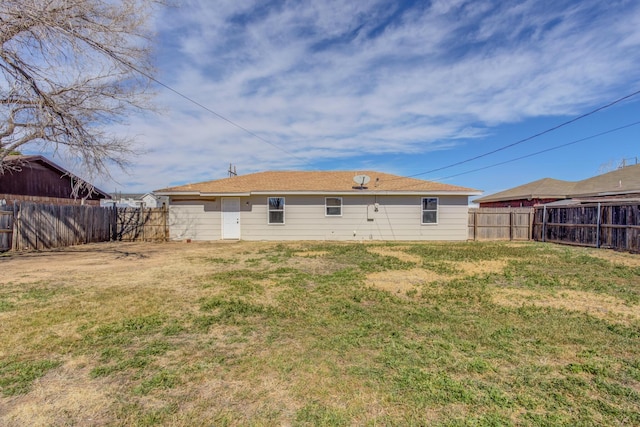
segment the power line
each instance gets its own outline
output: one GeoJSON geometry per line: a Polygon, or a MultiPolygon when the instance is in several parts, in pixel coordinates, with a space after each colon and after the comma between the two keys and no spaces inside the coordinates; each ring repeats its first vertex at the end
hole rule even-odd
{"type": "MultiPolygon", "coordinates": [[[[404,177],[409,178],[424,175],[443,170],[479,159],[529,141],[578,121],[640,94],[639,90],[615,100],[588,112],[533,135],[482,154],[457,162],[441,167],[404,177]]],[[[137,72],[159,85],[188,101],[232,125],[259,140],[299,160],[305,164],[310,164],[308,161],[300,157],[272,142],[262,137],[188,96],[182,93],[130,64],[125,64],[137,72]]],[[[635,125],[632,124],[610,131],[611,132],[635,125]]],[[[606,132],[601,134],[586,138],[588,139],[599,136],[610,132],[606,132]]],[[[585,139],[566,144],[567,145],[583,141],[585,139]]],[[[544,150],[540,152],[531,155],[539,154],[550,150],[544,150]]],[[[513,161],[528,157],[529,155],[517,159],[511,160],[513,161]]],[[[460,175],[462,174],[457,174],[442,179],[460,175]]]]}
{"type": "Polygon", "coordinates": [[[505,161],[475,169],[440,178],[444,180],[463,175],[487,169],[530,157],[562,148],[588,140],[611,133],[640,124],[640,120],[632,123],[613,129],[590,136],[546,149],[515,158],[505,161]]]}
{"type": "Polygon", "coordinates": [[[300,157],[276,144],[258,135],[252,131],[231,120],[201,103],[166,84],[130,64],[125,64],[140,74],[177,95],[199,107],[232,125],[259,140],[270,145],[275,148],[299,160],[305,164],[309,164],[308,161],[300,157]]]}
{"type": "MultiPolygon", "coordinates": [[[[546,149],[500,162],[482,167],[451,175],[438,179],[438,181],[446,180],[455,177],[484,170],[502,165],[520,160],[569,146],[605,135],[624,129],[634,126],[640,125],[640,120],[632,123],[596,134],[566,143],[554,146],[546,149]]],[[[404,188],[408,188],[414,185],[409,185],[404,188]]],[[[414,184],[419,185],[421,184],[414,184]]]]}
{"type": "Polygon", "coordinates": [[[503,146],[491,151],[460,161],[441,167],[408,176],[406,177],[414,177],[428,174],[446,169],[473,161],[496,153],[531,140],[556,130],[601,111],[640,94],[640,90],[639,90],[617,99],[607,104],[597,108],[579,116],[573,118],[560,124],[510,144],[503,146]]]}

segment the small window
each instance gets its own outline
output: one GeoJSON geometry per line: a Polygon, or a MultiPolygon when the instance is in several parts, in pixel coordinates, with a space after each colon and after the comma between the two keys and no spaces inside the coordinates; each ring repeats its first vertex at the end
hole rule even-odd
{"type": "Polygon", "coordinates": [[[422,198],[422,224],[437,224],[438,204],[438,198],[422,198]]]}
{"type": "Polygon", "coordinates": [[[285,199],[281,197],[268,197],[268,210],[268,224],[284,224],[284,217],[285,199]]]}
{"type": "Polygon", "coordinates": [[[326,197],[325,200],[325,216],[342,216],[342,198],[336,197],[326,197]]]}

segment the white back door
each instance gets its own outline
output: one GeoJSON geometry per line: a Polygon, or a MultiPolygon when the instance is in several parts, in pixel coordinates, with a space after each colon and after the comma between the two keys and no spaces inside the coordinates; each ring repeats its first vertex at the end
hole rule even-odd
{"type": "Polygon", "coordinates": [[[222,239],[240,239],[240,197],[226,197],[221,199],[222,201],[222,239]]]}

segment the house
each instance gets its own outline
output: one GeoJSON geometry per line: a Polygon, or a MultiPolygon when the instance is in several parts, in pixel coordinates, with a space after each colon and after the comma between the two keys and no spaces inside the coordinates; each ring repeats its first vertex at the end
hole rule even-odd
{"type": "Polygon", "coordinates": [[[564,181],[548,178],[535,181],[474,200],[481,207],[516,207],[533,206],[539,204],[545,204],[562,200],[590,198],[624,198],[640,196],[640,164],[621,167],[616,170],[580,181],[564,181]]]}
{"type": "Polygon", "coordinates": [[[349,171],[269,171],[156,190],[155,194],[169,197],[169,226],[171,239],[213,240],[226,239],[265,240],[466,240],[468,233],[468,197],[482,193],[473,189],[370,171],[357,173],[349,171]]]}
{"type": "Polygon", "coordinates": [[[111,199],[105,199],[101,201],[101,206],[114,206],[125,208],[161,208],[168,205],[168,198],[165,196],[158,196],[153,193],[116,193],[111,196],[111,199]]]}
{"type": "Polygon", "coordinates": [[[481,208],[490,207],[527,207],[556,201],[566,199],[571,190],[575,184],[574,182],[565,181],[548,178],[543,178],[532,182],[497,193],[473,200],[474,203],[478,203],[481,208]]]}
{"type": "Polygon", "coordinates": [[[12,204],[17,201],[27,201],[52,204],[99,205],[101,199],[105,199],[110,197],[107,193],[95,187],[90,191],[82,188],[76,195],[73,190],[84,181],[65,169],[46,158],[40,155],[15,155],[6,157],[4,161],[4,173],[0,174],[0,202],[12,204]]]}

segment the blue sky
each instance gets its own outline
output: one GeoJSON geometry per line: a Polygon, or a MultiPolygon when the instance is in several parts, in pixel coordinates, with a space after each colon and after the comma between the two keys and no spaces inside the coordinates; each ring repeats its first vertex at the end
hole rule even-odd
{"type": "Polygon", "coordinates": [[[133,117],[128,126],[113,131],[136,136],[145,153],[136,159],[128,175],[114,170],[114,179],[95,183],[105,191],[142,192],[169,186],[224,177],[231,162],[241,174],[265,170],[375,170],[466,186],[491,193],[544,177],[579,180],[613,168],[622,160],[640,156],[640,125],[508,164],[471,173],[467,172],[600,133],[640,120],[640,95],[551,133],[474,161],[432,173],[422,174],[519,141],[640,89],[640,2],[623,0],[446,1],[320,1],[186,0],[160,12],[153,22],[157,33],[156,60],[159,80],[260,137],[255,137],[159,85],[155,90],[160,113],[133,117]]]}

